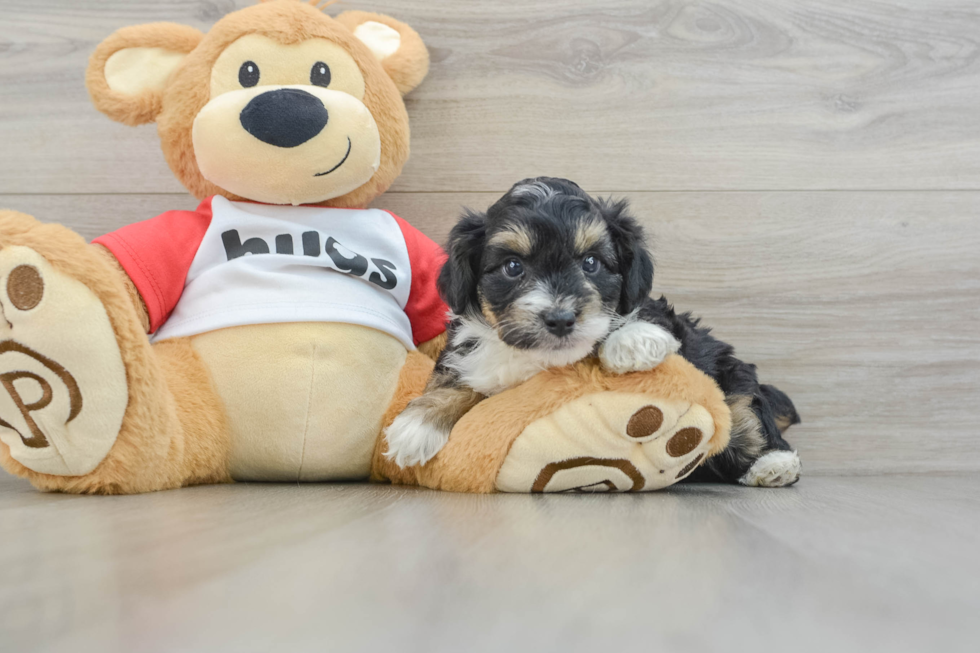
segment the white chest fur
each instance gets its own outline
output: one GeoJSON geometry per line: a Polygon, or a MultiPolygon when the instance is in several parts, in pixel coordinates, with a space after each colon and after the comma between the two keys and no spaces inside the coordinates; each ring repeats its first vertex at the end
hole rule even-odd
{"type": "MultiPolygon", "coordinates": [[[[462,382],[479,393],[489,396],[516,385],[546,369],[568,365],[583,359],[592,352],[593,341],[589,340],[564,350],[526,350],[512,347],[503,342],[492,327],[478,320],[464,318],[460,327],[453,336],[453,343],[455,347],[466,341],[474,341],[478,344],[466,353],[452,352],[443,363],[458,373],[462,382]]],[[[599,355],[604,368],[617,374],[654,369],[667,356],[678,351],[681,346],[669,332],[656,325],[626,318],[625,324],[612,331],[600,348],[599,355]]]]}
{"type": "Polygon", "coordinates": [[[592,351],[593,343],[586,343],[564,350],[525,350],[509,346],[501,340],[493,328],[476,320],[464,319],[462,325],[455,333],[453,344],[457,345],[468,340],[476,340],[476,347],[464,354],[454,352],[448,355],[444,363],[459,374],[462,382],[478,392],[487,396],[495,394],[520,383],[546,369],[568,365],[582,359],[592,351]]]}

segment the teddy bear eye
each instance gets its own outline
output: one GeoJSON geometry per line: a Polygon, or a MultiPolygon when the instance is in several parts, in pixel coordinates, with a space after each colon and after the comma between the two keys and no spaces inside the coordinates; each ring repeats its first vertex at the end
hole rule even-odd
{"type": "Polygon", "coordinates": [[[240,66],[239,75],[239,81],[241,85],[246,88],[254,87],[259,83],[260,73],[258,66],[253,61],[247,61],[240,66]]]}
{"type": "Polygon", "coordinates": [[[329,66],[322,62],[317,62],[312,68],[310,75],[310,83],[316,86],[326,87],[329,86],[331,79],[331,74],[329,66]]]}

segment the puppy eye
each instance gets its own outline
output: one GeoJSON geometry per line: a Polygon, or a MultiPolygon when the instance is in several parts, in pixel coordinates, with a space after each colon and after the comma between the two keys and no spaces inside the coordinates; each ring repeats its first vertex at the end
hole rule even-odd
{"type": "Polygon", "coordinates": [[[592,274],[596,273],[599,269],[601,264],[598,259],[594,256],[590,255],[585,258],[582,263],[582,267],[584,272],[588,274],[592,274]]]}
{"type": "Polygon", "coordinates": [[[328,87],[331,81],[331,72],[329,66],[323,62],[318,62],[311,68],[310,81],[314,86],[328,87]]]}
{"type": "Polygon", "coordinates": [[[259,83],[260,73],[258,66],[253,61],[247,61],[240,66],[239,75],[239,81],[241,85],[246,88],[254,87],[259,83]]]}
{"type": "Polygon", "coordinates": [[[504,263],[503,268],[504,273],[509,277],[514,278],[520,277],[524,272],[523,264],[517,259],[510,259],[504,263]]]}

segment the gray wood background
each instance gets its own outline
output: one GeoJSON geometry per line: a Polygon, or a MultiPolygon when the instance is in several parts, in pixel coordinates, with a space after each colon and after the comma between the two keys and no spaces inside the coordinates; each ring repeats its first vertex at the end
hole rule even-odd
{"type": "MultiPolygon", "coordinates": [[[[338,4],[328,12],[354,8],[387,12],[415,26],[431,48],[431,76],[407,99],[413,128],[413,156],[395,187],[375,204],[397,212],[437,239],[443,239],[462,205],[482,209],[519,178],[544,174],[569,177],[594,193],[628,196],[653,236],[659,265],[656,287],[683,309],[695,311],[760,368],[761,377],[791,393],[805,420],[788,438],[799,448],[807,473],[836,474],[980,469],[980,217],[980,5],[966,0],[714,1],[526,1],[379,0],[338,4]]],[[[112,123],[91,108],[82,82],[87,58],[98,42],[120,26],[165,19],[205,28],[246,0],[0,0],[0,205],[72,226],[88,238],[168,209],[194,206],[163,162],[152,126],[133,129],[112,123]]]]}

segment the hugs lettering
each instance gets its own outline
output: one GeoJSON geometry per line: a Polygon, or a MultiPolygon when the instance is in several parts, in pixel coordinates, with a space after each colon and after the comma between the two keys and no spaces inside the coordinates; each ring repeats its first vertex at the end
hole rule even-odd
{"type": "MultiPolygon", "coordinates": [[[[329,236],[322,244],[320,232],[308,231],[301,235],[302,256],[318,257],[324,252],[332,262],[332,269],[357,277],[363,277],[369,271],[369,259],[361,254],[351,251],[334,238],[329,236]]],[[[252,237],[243,242],[237,228],[222,232],[221,237],[228,261],[250,254],[255,255],[271,253],[269,245],[262,237],[252,237]]],[[[396,267],[394,263],[380,258],[371,258],[370,262],[377,269],[368,275],[368,281],[385,290],[392,290],[397,286],[396,267]]],[[[274,239],[276,254],[297,255],[294,250],[294,240],[292,234],[279,234],[274,239]]]]}

